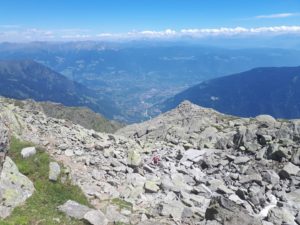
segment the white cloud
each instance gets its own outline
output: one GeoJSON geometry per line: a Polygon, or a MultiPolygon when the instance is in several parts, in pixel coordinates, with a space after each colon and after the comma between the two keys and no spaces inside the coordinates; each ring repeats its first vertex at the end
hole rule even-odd
{"type": "Polygon", "coordinates": [[[5,29],[0,27],[0,41],[45,41],[54,40],[58,41],[81,40],[104,40],[106,41],[123,40],[158,39],[175,39],[188,37],[193,38],[218,37],[229,37],[249,36],[270,35],[295,34],[300,35],[300,26],[283,26],[261,27],[252,28],[238,27],[205,28],[182,29],[178,30],[168,29],[159,31],[155,30],[134,31],[125,33],[98,33],[82,29],[70,29],[50,30],[46,30],[34,28],[25,28],[5,29]]]}
{"type": "Polygon", "coordinates": [[[280,14],[275,14],[263,15],[259,15],[254,18],[258,19],[269,19],[284,18],[296,16],[299,16],[299,13],[278,13],[280,14]]]}
{"type": "Polygon", "coordinates": [[[183,35],[198,36],[198,37],[205,36],[229,36],[245,34],[247,35],[260,34],[272,34],[295,33],[299,33],[300,35],[300,26],[275,26],[273,27],[268,27],[248,28],[240,27],[230,28],[222,27],[224,28],[210,29],[182,29],[180,33],[183,35]]]}
{"type": "Polygon", "coordinates": [[[73,35],[62,35],[61,38],[64,39],[71,39],[69,40],[76,39],[74,40],[81,39],[87,39],[91,38],[91,35],[81,34],[75,34],[73,35]]]}

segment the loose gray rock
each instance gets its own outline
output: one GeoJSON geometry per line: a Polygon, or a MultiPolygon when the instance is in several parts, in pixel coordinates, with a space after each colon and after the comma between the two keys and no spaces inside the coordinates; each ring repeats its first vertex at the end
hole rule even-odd
{"type": "Polygon", "coordinates": [[[62,205],[58,207],[58,210],[62,212],[71,217],[78,219],[83,219],[85,214],[91,210],[89,207],[82,205],[74,201],[70,200],[67,201],[67,202],[62,205]]]}
{"type": "Polygon", "coordinates": [[[283,208],[273,207],[269,212],[268,217],[268,221],[272,222],[275,225],[280,225],[284,224],[293,225],[297,225],[295,221],[295,218],[287,209],[283,208]]]}
{"type": "Polygon", "coordinates": [[[147,180],[145,183],[145,190],[149,192],[158,192],[160,188],[159,187],[156,182],[151,180],[147,180]]]}
{"type": "Polygon", "coordinates": [[[142,161],[140,153],[136,150],[130,150],[132,151],[128,152],[128,160],[127,158],[128,165],[135,167],[141,166],[140,165],[142,161]]]}
{"type": "Polygon", "coordinates": [[[275,185],[279,183],[280,179],[279,175],[276,172],[272,170],[268,170],[263,172],[262,173],[263,180],[273,185],[275,185]]]}
{"type": "Polygon", "coordinates": [[[91,210],[86,213],[85,212],[84,219],[87,221],[92,225],[106,225],[108,224],[108,220],[103,213],[99,210],[91,210]]]}
{"type": "Polygon", "coordinates": [[[36,154],[36,148],[34,147],[26,147],[28,148],[24,148],[21,150],[21,154],[23,158],[27,158],[36,154]]]}
{"type": "Polygon", "coordinates": [[[262,222],[254,217],[249,215],[247,211],[241,206],[225,198],[221,197],[214,197],[211,202],[209,207],[206,212],[205,216],[206,220],[216,220],[222,224],[227,225],[262,225],[262,222]]]}
{"type": "Polygon", "coordinates": [[[170,217],[169,216],[177,220],[180,220],[182,216],[182,214],[184,210],[184,205],[179,201],[173,201],[166,203],[162,204],[161,216],[162,215],[170,217]]]}
{"type": "Polygon", "coordinates": [[[279,174],[281,178],[286,179],[291,178],[289,177],[293,176],[297,175],[300,170],[300,168],[297,166],[290,162],[288,162],[280,172],[279,174]]]}
{"type": "Polygon", "coordinates": [[[275,118],[269,115],[260,115],[256,117],[256,120],[263,124],[264,124],[268,126],[274,126],[277,122],[275,118]]]}
{"type": "Polygon", "coordinates": [[[61,172],[60,165],[56,162],[50,162],[49,167],[49,180],[52,181],[57,181],[58,178],[61,172]]]}
{"type": "Polygon", "coordinates": [[[298,149],[297,150],[293,155],[291,161],[296,165],[300,166],[300,148],[298,149]]]}

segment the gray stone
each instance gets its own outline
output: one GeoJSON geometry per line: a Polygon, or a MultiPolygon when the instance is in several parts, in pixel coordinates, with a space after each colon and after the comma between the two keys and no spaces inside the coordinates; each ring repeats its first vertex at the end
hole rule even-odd
{"type": "Polygon", "coordinates": [[[36,148],[34,147],[25,147],[27,148],[24,148],[21,150],[21,154],[23,158],[27,158],[36,154],[36,148]]]}
{"type": "Polygon", "coordinates": [[[159,187],[156,182],[151,180],[147,180],[145,183],[145,186],[144,187],[146,191],[151,192],[158,192],[160,188],[159,187]]]}
{"type": "Polygon", "coordinates": [[[206,211],[206,212],[205,216],[206,220],[216,220],[222,224],[225,225],[262,225],[262,222],[258,219],[254,217],[249,215],[247,211],[241,206],[223,197],[213,197],[209,207],[206,211]]]}
{"type": "Polygon", "coordinates": [[[127,161],[128,165],[132,166],[137,167],[141,165],[142,161],[140,153],[136,150],[132,150],[128,152],[128,156],[127,161]]]}
{"type": "Polygon", "coordinates": [[[269,127],[275,126],[277,122],[276,119],[269,115],[260,115],[256,117],[256,120],[261,123],[268,126],[269,127]]]}
{"type": "Polygon", "coordinates": [[[184,206],[181,202],[177,201],[172,201],[174,202],[166,203],[162,204],[162,206],[161,215],[166,216],[171,216],[173,218],[177,220],[180,220],[182,216],[182,214],[184,210],[184,206]]]}
{"type": "Polygon", "coordinates": [[[92,225],[106,225],[108,224],[108,220],[103,213],[99,210],[91,210],[86,213],[85,212],[84,219],[87,221],[92,225]]]}
{"type": "Polygon", "coordinates": [[[204,156],[204,151],[199,150],[195,149],[190,149],[184,152],[184,158],[185,158],[194,162],[198,162],[201,158],[202,159],[203,154],[204,156]]]}
{"type": "Polygon", "coordinates": [[[265,154],[267,150],[267,149],[268,148],[264,147],[260,149],[259,149],[257,153],[256,154],[255,158],[257,159],[255,160],[262,160],[263,159],[265,154]]]}
{"type": "Polygon", "coordinates": [[[90,208],[84,205],[82,205],[74,201],[70,200],[67,201],[67,202],[62,205],[58,207],[58,210],[62,212],[71,217],[78,219],[83,219],[85,214],[91,210],[90,208]]]}
{"type": "Polygon", "coordinates": [[[283,158],[288,158],[289,156],[289,149],[286,148],[282,146],[277,143],[273,144],[272,144],[268,147],[267,152],[268,159],[272,159],[278,161],[282,161],[283,158]]]}
{"type": "Polygon", "coordinates": [[[268,214],[268,221],[272,222],[275,225],[280,225],[284,224],[293,225],[297,225],[295,221],[295,217],[288,211],[284,208],[281,208],[275,207],[271,209],[270,210],[268,214]]]}
{"type": "Polygon", "coordinates": [[[74,154],[73,150],[69,149],[68,148],[65,152],[65,155],[69,157],[73,156],[74,154]]]}
{"type": "Polygon", "coordinates": [[[224,181],[219,179],[212,179],[208,181],[209,188],[213,191],[215,191],[219,188],[217,187],[224,186],[224,181]]]}
{"type": "Polygon", "coordinates": [[[237,157],[234,159],[234,163],[237,164],[244,164],[251,160],[251,158],[246,156],[239,156],[241,157],[237,157]]]}
{"type": "Polygon", "coordinates": [[[242,184],[250,183],[251,182],[255,182],[259,184],[261,184],[262,178],[260,174],[250,174],[252,175],[247,175],[241,176],[239,182],[242,184]]]}
{"type": "Polygon", "coordinates": [[[221,193],[222,194],[233,194],[234,192],[230,189],[225,186],[225,185],[222,184],[217,187],[217,192],[221,193]]]}
{"type": "Polygon", "coordinates": [[[273,185],[275,185],[279,183],[280,179],[279,175],[273,170],[269,170],[262,172],[262,174],[263,180],[273,185]]]}
{"type": "Polygon", "coordinates": [[[230,200],[234,202],[239,205],[243,204],[244,202],[242,199],[241,200],[239,196],[235,194],[231,194],[229,197],[229,201],[230,200]]]}
{"type": "Polygon", "coordinates": [[[53,181],[57,181],[58,178],[61,172],[60,165],[56,162],[50,162],[49,167],[49,180],[53,181]]]}
{"type": "Polygon", "coordinates": [[[125,216],[120,213],[118,207],[116,206],[109,205],[106,210],[106,216],[109,222],[114,223],[118,223],[116,222],[123,223],[127,223],[127,224],[129,223],[129,219],[125,216]]]}
{"type": "Polygon", "coordinates": [[[291,178],[289,177],[293,176],[297,175],[300,170],[299,166],[297,166],[293,164],[290,162],[288,162],[283,168],[280,172],[279,174],[281,178],[286,179],[291,178]]]}
{"type": "Polygon", "coordinates": [[[291,160],[294,164],[300,166],[300,148],[298,148],[294,153],[291,160]]]}
{"type": "Polygon", "coordinates": [[[6,157],[3,166],[1,173],[0,180],[0,197],[1,195],[0,204],[0,217],[5,218],[10,215],[14,208],[24,203],[33,193],[35,189],[33,184],[27,177],[20,173],[17,167],[12,160],[8,157],[6,157]]]}

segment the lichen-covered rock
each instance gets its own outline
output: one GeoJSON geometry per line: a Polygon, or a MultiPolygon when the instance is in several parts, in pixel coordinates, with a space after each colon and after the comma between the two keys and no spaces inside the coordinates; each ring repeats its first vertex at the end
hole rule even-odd
{"type": "Polygon", "coordinates": [[[136,150],[132,150],[128,152],[128,160],[127,158],[128,165],[136,167],[140,165],[142,161],[140,153],[136,150]]]}
{"type": "Polygon", "coordinates": [[[27,177],[20,173],[17,167],[12,160],[8,157],[4,160],[3,168],[1,172],[0,181],[0,217],[5,218],[10,215],[14,208],[24,203],[26,199],[30,197],[33,193],[35,189],[33,184],[27,177]]]}

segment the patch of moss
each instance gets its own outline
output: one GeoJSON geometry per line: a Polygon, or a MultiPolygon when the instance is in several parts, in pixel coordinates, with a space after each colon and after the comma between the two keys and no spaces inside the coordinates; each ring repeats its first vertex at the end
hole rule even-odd
{"type": "Polygon", "coordinates": [[[120,211],[122,209],[126,209],[132,211],[133,206],[132,203],[131,203],[119,198],[115,198],[111,200],[111,203],[119,207],[120,211]]]}
{"type": "Polygon", "coordinates": [[[122,222],[117,221],[119,222],[116,222],[113,224],[118,225],[130,225],[122,222]]]}
{"type": "Polygon", "coordinates": [[[22,142],[15,138],[13,138],[10,146],[9,155],[16,164],[20,172],[27,176],[34,184],[36,190],[32,196],[22,206],[15,208],[11,216],[0,222],[1,225],[28,225],[32,224],[45,225],[82,225],[87,224],[82,221],[69,218],[57,210],[57,207],[70,199],[89,206],[89,203],[79,187],[72,185],[70,181],[62,183],[61,181],[53,182],[49,181],[48,177],[49,173],[49,162],[53,161],[43,149],[37,149],[37,154],[26,159],[22,159],[20,152],[22,148],[32,146],[32,144],[22,142]]]}

